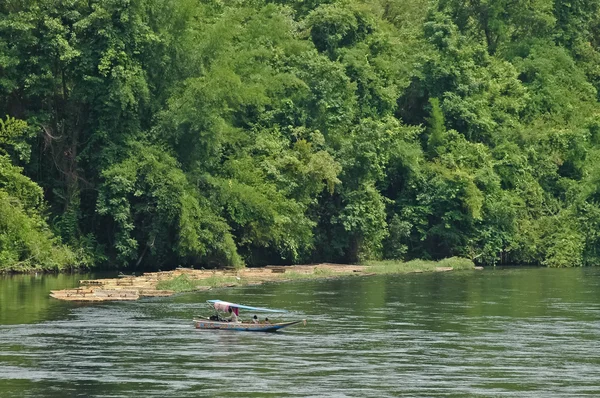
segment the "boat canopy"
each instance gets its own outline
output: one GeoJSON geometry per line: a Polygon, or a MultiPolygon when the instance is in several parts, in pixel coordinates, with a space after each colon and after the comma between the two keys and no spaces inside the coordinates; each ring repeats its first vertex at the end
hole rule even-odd
{"type": "Polygon", "coordinates": [[[270,309],[266,308],[249,306],[240,304],[232,303],[220,300],[207,300],[207,303],[211,304],[215,309],[219,311],[228,312],[229,308],[231,307],[233,311],[237,313],[236,309],[243,309],[261,312],[279,313],[283,313],[287,312],[286,310],[274,309],[270,309]]]}

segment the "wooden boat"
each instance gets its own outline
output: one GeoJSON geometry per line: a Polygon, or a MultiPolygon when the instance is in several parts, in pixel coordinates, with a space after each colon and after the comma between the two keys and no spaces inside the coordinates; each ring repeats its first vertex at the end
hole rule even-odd
{"type": "Polygon", "coordinates": [[[274,323],[270,323],[268,320],[264,322],[232,322],[224,320],[219,314],[219,311],[226,313],[233,312],[238,315],[240,309],[250,310],[256,312],[279,313],[285,313],[285,310],[281,310],[256,307],[233,303],[220,300],[207,300],[208,304],[214,307],[216,314],[210,317],[197,317],[193,319],[195,327],[199,329],[216,330],[250,331],[259,332],[274,332],[280,329],[300,323],[306,324],[306,320],[300,320],[274,323]]]}
{"type": "Polygon", "coordinates": [[[301,320],[281,323],[265,324],[261,324],[238,322],[224,322],[211,320],[207,318],[205,319],[194,319],[195,327],[199,329],[211,329],[226,330],[243,331],[266,332],[274,332],[281,329],[304,321],[301,320]]]}

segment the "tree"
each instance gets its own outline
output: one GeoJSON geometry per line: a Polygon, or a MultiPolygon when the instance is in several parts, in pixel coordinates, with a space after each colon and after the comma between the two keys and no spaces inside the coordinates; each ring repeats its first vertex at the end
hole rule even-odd
{"type": "Polygon", "coordinates": [[[29,159],[29,147],[23,142],[29,133],[27,124],[23,121],[8,117],[4,120],[0,120],[0,271],[27,271],[32,269],[57,270],[74,265],[83,259],[76,259],[75,254],[68,248],[62,245],[50,230],[44,216],[45,208],[43,201],[42,189],[34,182],[22,174],[22,168],[15,166],[11,160],[10,153],[18,154],[21,159],[29,159]]]}

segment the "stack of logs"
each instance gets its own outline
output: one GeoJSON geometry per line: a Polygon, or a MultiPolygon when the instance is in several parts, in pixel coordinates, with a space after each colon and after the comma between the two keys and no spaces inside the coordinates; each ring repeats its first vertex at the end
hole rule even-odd
{"type": "MultiPolygon", "coordinates": [[[[145,273],[140,276],[130,276],[122,275],[118,278],[114,278],[79,281],[80,287],[72,289],[52,291],[50,296],[61,300],[90,302],[99,301],[113,301],[136,300],[142,297],[170,296],[175,293],[173,291],[155,289],[159,281],[172,279],[184,274],[191,279],[198,280],[218,276],[233,276],[242,277],[246,280],[256,284],[274,280],[281,280],[280,274],[290,271],[300,273],[313,274],[317,268],[330,270],[333,274],[346,274],[356,272],[362,272],[364,266],[329,264],[318,264],[314,265],[276,266],[268,266],[260,268],[246,268],[239,270],[201,270],[185,268],[178,268],[172,271],[164,271],[145,273]]],[[[207,285],[204,289],[210,289],[207,285]]]]}
{"type": "Polygon", "coordinates": [[[157,280],[151,275],[145,274],[139,277],[132,276],[110,279],[84,280],[79,281],[80,287],[76,288],[56,291],[51,291],[50,296],[58,299],[70,301],[115,301],[136,300],[142,297],[151,297],[170,296],[175,292],[168,290],[157,290],[156,287],[157,280]]]}

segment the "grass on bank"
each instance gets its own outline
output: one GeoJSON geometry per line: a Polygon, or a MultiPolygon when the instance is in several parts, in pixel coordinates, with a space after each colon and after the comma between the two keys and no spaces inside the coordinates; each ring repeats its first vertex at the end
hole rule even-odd
{"type": "MultiPolygon", "coordinates": [[[[366,262],[365,273],[386,274],[400,274],[418,272],[432,272],[439,268],[443,268],[450,267],[454,270],[460,270],[473,269],[475,265],[471,260],[457,257],[453,257],[437,261],[413,260],[408,262],[404,262],[392,260],[374,261],[366,262]]],[[[230,286],[241,286],[246,285],[252,282],[246,278],[237,276],[226,276],[214,275],[204,279],[192,279],[187,275],[183,274],[174,278],[158,282],[156,288],[160,290],[171,290],[177,292],[183,292],[196,290],[203,287],[210,287],[214,288],[230,286]]],[[[324,268],[316,267],[313,273],[308,273],[296,272],[291,270],[284,273],[271,275],[268,281],[284,281],[296,280],[319,279],[339,276],[356,275],[361,275],[354,273],[342,273],[333,271],[328,268],[324,268]]]]}
{"type": "Polygon", "coordinates": [[[462,270],[473,269],[476,265],[469,259],[457,257],[452,257],[437,261],[415,260],[404,262],[393,260],[370,261],[365,264],[369,267],[369,272],[380,274],[397,274],[417,272],[432,272],[439,268],[445,268],[449,267],[455,270],[462,270]]]}
{"type": "Polygon", "coordinates": [[[183,274],[171,279],[158,281],[156,288],[159,290],[171,290],[177,292],[193,291],[201,287],[223,287],[231,285],[244,285],[248,282],[243,278],[232,276],[219,276],[215,275],[204,279],[192,279],[187,275],[183,274]]]}
{"type": "MultiPolygon", "coordinates": [[[[171,290],[177,292],[193,291],[203,287],[209,287],[214,288],[230,286],[232,285],[241,286],[251,283],[247,278],[235,276],[220,276],[216,275],[203,279],[192,279],[187,275],[183,274],[168,280],[158,281],[156,288],[159,290],[171,290]]],[[[269,281],[316,279],[324,278],[337,275],[342,275],[327,269],[317,267],[314,272],[310,274],[291,271],[285,273],[273,275],[269,281]]]]}

